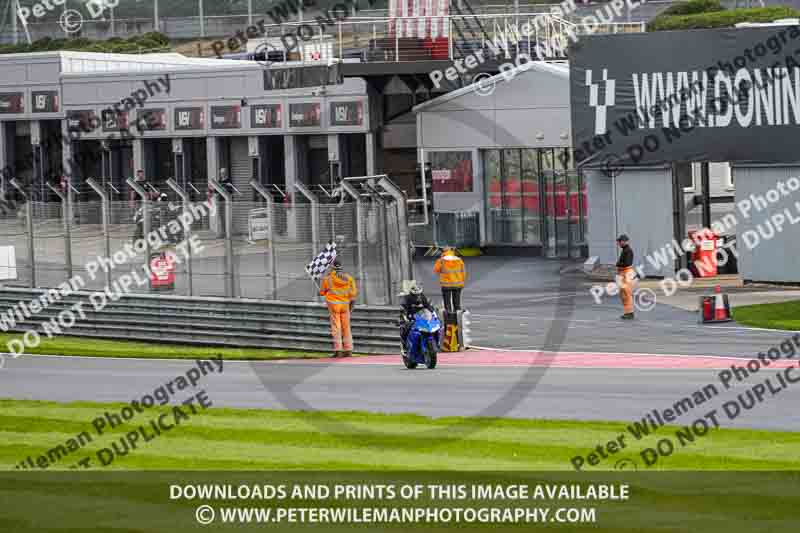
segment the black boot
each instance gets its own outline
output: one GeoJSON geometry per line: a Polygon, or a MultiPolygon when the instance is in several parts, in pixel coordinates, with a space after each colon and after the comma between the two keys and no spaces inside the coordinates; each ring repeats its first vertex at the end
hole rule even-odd
{"type": "Polygon", "coordinates": [[[630,312],[632,313],[626,313],[622,315],[621,316],[620,318],[624,320],[630,320],[634,319],[634,313],[630,312]]]}

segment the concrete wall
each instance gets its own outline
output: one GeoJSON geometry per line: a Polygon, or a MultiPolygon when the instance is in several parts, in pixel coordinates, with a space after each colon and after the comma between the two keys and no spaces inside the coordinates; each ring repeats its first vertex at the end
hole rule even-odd
{"type": "MultiPolygon", "coordinates": [[[[800,202],[800,191],[796,191],[758,212],[753,208],[746,217],[737,209],[735,213],[737,221],[737,248],[740,256],[738,265],[742,279],[754,281],[767,281],[800,283],[800,210],[794,202],[800,202]],[[788,216],[781,232],[775,231],[774,237],[769,238],[771,226],[770,217],[776,214],[784,214],[785,208],[797,223],[792,224],[788,216]],[[752,249],[748,249],[745,233],[754,245],[752,249]]],[[[736,185],[736,203],[753,196],[763,196],[771,189],[775,189],[778,181],[786,182],[789,177],[800,177],[800,166],[757,166],[735,165],[733,169],[736,185]]]]}

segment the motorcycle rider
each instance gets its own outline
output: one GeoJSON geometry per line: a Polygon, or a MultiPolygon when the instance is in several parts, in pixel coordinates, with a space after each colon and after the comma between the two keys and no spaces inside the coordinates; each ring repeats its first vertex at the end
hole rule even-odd
{"type": "Polygon", "coordinates": [[[424,309],[434,312],[434,308],[424,294],[422,286],[415,284],[409,289],[408,294],[404,296],[401,304],[403,309],[401,334],[402,346],[402,351],[405,356],[406,350],[406,344],[407,338],[414,324],[414,318],[417,312],[424,309]]]}

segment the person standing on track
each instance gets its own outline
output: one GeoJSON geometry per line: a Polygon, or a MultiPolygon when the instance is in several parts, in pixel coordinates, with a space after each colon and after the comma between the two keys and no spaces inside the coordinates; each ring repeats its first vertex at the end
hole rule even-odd
{"type": "Polygon", "coordinates": [[[347,357],[352,356],[353,345],[350,321],[350,316],[357,294],[357,289],[354,279],[348,274],[344,272],[338,260],[333,261],[333,270],[325,276],[320,287],[320,295],[325,297],[330,316],[331,334],[333,338],[334,350],[332,357],[347,357]]]}
{"type": "Polygon", "coordinates": [[[453,313],[461,309],[461,292],[465,284],[466,275],[464,261],[457,256],[453,248],[448,247],[444,249],[442,256],[436,262],[434,268],[434,273],[438,274],[443,296],[445,311],[453,313]]]}
{"type": "Polygon", "coordinates": [[[620,297],[623,304],[624,314],[619,318],[627,320],[634,318],[633,288],[635,273],[633,266],[634,254],[629,244],[629,239],[627,235],[623,234],[617,238],[617,244],[621,249],[618,261],[616,265],[617,269],[617,283],[619,287],[620,297]]]}

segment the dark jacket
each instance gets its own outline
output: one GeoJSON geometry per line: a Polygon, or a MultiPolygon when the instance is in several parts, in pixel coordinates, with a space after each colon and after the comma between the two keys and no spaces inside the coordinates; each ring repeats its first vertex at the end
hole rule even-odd
{"type": "Polygon", "coordinates": [[[621,249],[618,261],[616,265],[618,268],[631,267],[633,266],[634,255],[630,245],[624,245],[621,249]]]}
{"type": "Polygon", "coordinates": [[[432,312],[435,310],[427,298],[424,293],[419,295],[409,294],[404,297],[402,304],[403,310],[406,316],[412,316],[421,309],[426,309],[432,312]]]}

